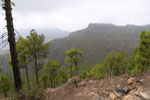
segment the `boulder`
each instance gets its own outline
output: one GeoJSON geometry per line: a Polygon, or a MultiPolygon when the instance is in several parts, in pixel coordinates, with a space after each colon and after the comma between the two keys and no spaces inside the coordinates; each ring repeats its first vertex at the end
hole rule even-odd
{"type": "Polygon", "coordinates": [[[113,100],[119,100],[118,95],[117,97],[114,93],[110,93],[109,96],[110,99],[113,100]]]}
{"type": "Polygon", "coordinates": [[[150,100],[150,94],[149,94],[146,92],[139,92],[139,96],[143,99],[146,100],[150,100]]]}
{"type": "Polygon", "coordinates": [[[131,95],[127,95],[125,96],[124,96],[122,100],[128,100],[132,99],[132,96],[131,95]]]}
{"type": "Polygon", "coordinates": [[[75,76],[77,77],[74,77],[68,80],[64,85],[64,87],[68,88],[67,87],[69,88],[78,87],[78,83],[81,81],[79,77],[75,76]]]}
{"type": "Polygon", "coordinates": [[[86,86],[86,82],[80,82],[78,85],[78,87],[85,87],[86,86]]]}
{"type": "Polygon", "coordinates": [[[128,95],[124,96],[122,100],[143,100],[139,97],[134,95],[128,95]]]}
{"type": "Polygon", "coordinates": [[[131,77],[127,80],[128,85],[132,85],[134,83],[134,79],[135,78],[131,77]]]}

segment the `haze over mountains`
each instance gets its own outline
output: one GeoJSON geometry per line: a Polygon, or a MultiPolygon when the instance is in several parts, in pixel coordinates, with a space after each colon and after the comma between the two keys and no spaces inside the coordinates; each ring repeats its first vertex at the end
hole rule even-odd
{"type": "MultiPolygon", "coordinates": [[[[36,30],[38,34],[42,34],[42,32],[45,36],[45,40],[48,41],[50,41],[57,38],[61,38],[65,37],[69,35],[69,32],[65,31],[55,28],[50,28],[52,29],[44,28],[46,29],[42,28],[37,28],[34,30],[36,30]]],[[[20,35],[24,37],[26,37],[28,34],[29,36],[29,34],[31,30],[32,29],[18,29],[19,35],[20,35]]]]}
{"type": "MultiPolygon", "coordinates": [[[[45,35],[46,41],[50,41],[54,39],[59,38],[65,37],[69,35],[69,32],[68,31],[60,30],[62,29],[52,28],[48,29],[50,28],[35,28],[34,31],[35,29],[38,34],[42,34],[43,33],[45,35]]],[[[21,36],[26,37],[28,34],[29,36],[29,34],[31,30],[32,29],[15,29],[16,37],[21,36]]],[[[5,30],[0,30],[0,35],[3,35],[1,34],[7,31],[5,30]]]]}
{"type": "MultiPolygon", "coordinates": [[[[69,35],[69,32],[67,31],[62,30],[55,28],[49,28],[51,29],[45,28],[35,28],[35,29],[38,34],[42,34],[43,33],[45,37],[45,41],[47,42],[57,38],[61,38],[65,37],[69,35]]],[[[24,38],[28,35],[29,35],[29,34],[31,30],[32,29],[16,29],[15,31],[17,39],[19,36],[25,37],[24,38]]],[[[0,30],[0,35],[1,37],[2,33],[6,32],[6,30],[0,30]]],[[[9,48],[8,44],[7,47],[4,48],[4,50],[8,50],[8,46],[9,48]]],[[[2,44],[0,46],[1,47],[4,45],[2,44]]]]}
{"type": "MultiPolygon", "coordinates": [[[[81,59],[81,63],[87,63],[96,61],[97,59],[105,57],[106,54],[112,50],[118,51],[123,49],[124,50],[126,51],[128,55],[132,53],[133,50],[136,46],[139,40],[139,37],[138,37],[141,31],[150,29],[150,25],[145,25],[141,26],[133,25],[117,26],[112,24],[104,24],[90,23],[87,28],[73,32],[70,35],[69,32],[53,29],[52,30],[44,29],[42,30],[36,29],[38,33],[45,33],[46,41],[51,41],[50,44],[50,56],[47,58],[58,59],[62,62],[64,62],[65,55],[65,51],[68,50],[74,46],[83,51],[83,56],[81,59]],[[54,33],[56,34],[51,34],[54,33]]],[[[6,52],[4,53],[0,53],[0,67],[8,66],[8,60],[9,58],[7,53],[6,52]]],[[[19,32],[22,32],[24,37],[28,34],[24,34],[26,33],[29,33],[29,29],[28,31],[24,30],[19,30],[19,32]]]]}

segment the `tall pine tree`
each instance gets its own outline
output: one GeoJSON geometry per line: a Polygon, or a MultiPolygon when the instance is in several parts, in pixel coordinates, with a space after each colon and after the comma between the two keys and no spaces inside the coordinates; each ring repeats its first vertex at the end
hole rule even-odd
{"type": "Polygon", "coordinates": [[[27,43],[31,45],[28,45],[28,51],[30,60],[34,62],[35,70],[36,79],[36,83],[39,84],[38,68],[38,65],[41,63],[39,62],[38,64],[38,60],[44,58],[46,58],[49,52],[49,48],[50,44],[49,42],[45,43],[44,42],[45,37],[44,36],[43,34],[39,35],[37,33],[35,30],[31,30],[30,34],[31,35],[27,36],[27,43]]]}

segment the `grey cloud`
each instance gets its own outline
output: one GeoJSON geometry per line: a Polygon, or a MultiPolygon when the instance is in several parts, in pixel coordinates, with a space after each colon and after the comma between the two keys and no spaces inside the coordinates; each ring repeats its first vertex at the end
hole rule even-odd
{"type": "MultiPolygon", "coordinates": [[[[150,24],[150,8],[149,3],[150,5],[150,0],[12,0],[16,3],[16,7],[13,7],[14,22],[16,27],[21,28],[32,28],[36,27],[47,28],[55,27],[67,30],[72,31],[86,27],[89,23],[110,23],[122,25],[127,24],[136,24],[140,25],[145,24],[150,24]]],[[[2,20],[0,17],[0,21],[2,20]]]]}
{"type": "Polygon", "coordinates": [[[37,12],[38,14],[38,12],[42,13],[43,12],[47,12],[54,11],[58,9],[62,9],[63,7],[70,6],[78,4],[80,4],[80,2],[86,1],[84,0],[13,0],[14,3],[15,1],[16,7],[13,9],[17,12],[24,13],[37,12]]]}

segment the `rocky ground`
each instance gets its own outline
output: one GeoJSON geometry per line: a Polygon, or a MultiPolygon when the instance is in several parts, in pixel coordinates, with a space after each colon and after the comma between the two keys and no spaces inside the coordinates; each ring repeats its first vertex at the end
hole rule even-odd
{"type": "MultiPolygon", "coordinates": [[[[42,98],[42,100],[150,100],[150,74],[145,74],[144,76],[132,77],[123,76],[115,77],[106,77],[105,79],[97,80],[82,80],[77,77],[73,77],[73,78],[68,80],[65,84],[59,87],[53,89],[49,89],[49,88],[44,90],[44,95],[42,98]]],[[[7,98],[1,98],[0,100],[10,100],[7,98]]]]}
{"type": "Polygon", "coordinates": [[[150,100],[150,75],[148,74],[145,75],[140,77],[108,77],[104,79],[98,80],[81,80],[77,77],[75,77],[71,79],[69,79],[67,83],[62,86],[59,87],[54,89],[46,89],[44,95],[43,99],[46,100],[150,100]]]}

